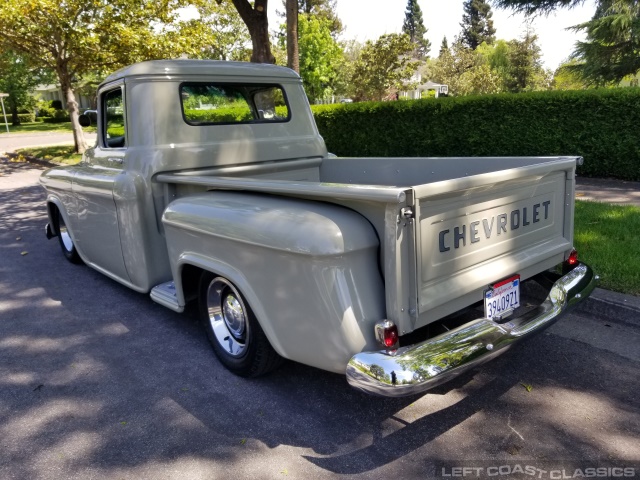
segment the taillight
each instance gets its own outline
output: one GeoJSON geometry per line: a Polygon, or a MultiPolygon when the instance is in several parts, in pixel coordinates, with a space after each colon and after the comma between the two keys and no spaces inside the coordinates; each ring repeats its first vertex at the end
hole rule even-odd
{"type": "Polygon", "coordinates": [[[578,253],[575,249],[571,251],[569,256],[567,260],[567,264],[570,266],[574,266],[577,265],[578,261],[578,253]]]}
{"type": "Polygon", "coordinates": [[[392,348],[396,346],[398,342],[398,330],[396,325],[392,321],[386,320],[375,325],[375,333],[377,341],[382,345],[387,348],[392,348]]]}

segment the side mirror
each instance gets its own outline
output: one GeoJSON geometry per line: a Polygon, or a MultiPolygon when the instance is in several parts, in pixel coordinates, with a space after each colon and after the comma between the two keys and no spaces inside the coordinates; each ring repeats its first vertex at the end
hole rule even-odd
{"type": "Polygon", "coordinates": [[[91,120],[89,116],[85,114],[81,114],[79,117],[79,122],[82,127],[87,127],[91,125],[91,120]]]}

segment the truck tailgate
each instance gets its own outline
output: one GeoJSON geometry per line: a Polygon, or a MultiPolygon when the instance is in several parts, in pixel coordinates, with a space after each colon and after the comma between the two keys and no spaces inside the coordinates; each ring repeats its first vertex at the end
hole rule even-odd
{"type": "Polygon", "coordinates": [[[523,280],[561,262],[572,245],[574,194],[576,158],[562,158],[538,164],[417,186],[413,187],[414,197],[414,221],[417,303],[417,313],[413,328],[417,328],[483,299],[484,292],[489,285],[516,274],[523,280]]]}

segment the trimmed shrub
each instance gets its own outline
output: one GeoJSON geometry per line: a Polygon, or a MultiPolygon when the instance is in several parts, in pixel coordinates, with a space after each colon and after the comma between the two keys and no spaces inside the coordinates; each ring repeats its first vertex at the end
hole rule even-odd
{"type": "Polygon", "coordinates": [[[18,114],[18,119],[20,123],[31,123],[35,122],[35,114],[33,113],[22,113],[18,114]]]}
{"type": "Polygon", "coordinates": [[[326,142],[329,151],[341,156],[520,156],[575,155],[584,157],[585,164],[578,168],[578,173],[586,176],[613,177],[629,180],[640,180],[640,137],[635,130],[640,123],[640,88],[622,88],[579,91],[561,91],[429,99],[400,102],[378,102],[314,106],[313,110],[319,130],[326,142]]]}
{"type": "Polygon", "coordinates": [[[68,122],[70,121],[70,117],[68,112],[64,110],[56,110],[53,112],[53,116],[49,117],[44,117],[44,122],[47,123],[61,123],[68,122]]]}

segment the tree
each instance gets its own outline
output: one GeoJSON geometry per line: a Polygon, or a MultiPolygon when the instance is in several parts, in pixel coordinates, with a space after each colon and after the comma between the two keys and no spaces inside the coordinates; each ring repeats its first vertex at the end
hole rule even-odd
{"type": "Polygon", "coordinates": [[[459,38],[453,45],[451,50],[445,51],[442,56],[435,63],[431,70],[431,77],[435,82],[448,85],[450,95],[461,96],[475,94],[492,94],[502,92],[502,80],[499,74],[491,69],[487,60],[480,52],[468,49],[459,38]]]}
{"type": "Polygon", "coordinates": [[[343,51],[331,35],[331,23],[329,19],[303,13],[299,17],[299,26],[300,38],[299,42],[300,52],[300,74],[303,80],[306,92],[312,102],[319,100],[336,92],[339,65],[343,60],[343,51]]]}
{"type": "Polygon", "coordinates": [[[538,37],[528,25],[521,40],[513,40],[509,42],[508,59],[508,76],[505,83],[506,90],[515,93],[526,91],[539,90],[550,87],[551,79],[551,73],[544,70],[542,66],[541,50],[537,43],[538,37]]]}
{"type": "Polygon", "coordinates": [[[581,75],[572,69],[572,66],[576,64],[576,61],[571,59],[562,63],[556,70],[553,75],[552,88],[556,90],[579,90],[587,88],[587,86],[581,75]]]}
{"type": "Polygon", "coordinates": [[[19,115],[20,110],[28,107],[32,98],[30,94],[37,85],[45,81],[51,75],[48,75],[40,69],[28,65],[25,58],[10,50],[0,51],[0,92],[9,94],[5,101],[12,118],[12,123],[15,127],[20,124],[19,115]]]}
{"type": "Polygon", "coordinates": [[[444,36],[441,44],[438,56],[438,58],[441,58],[445,53],[449,52],[449,48],[448,43],[446,36],[444,36]]]}
{"type": "Polygon", "coordinates": [[[572,56],[577,62],[567,68],[581,75],[589,85],[595,85],[618,84],[626,75],[635,75],[640,69],[640,1],[631,2],[612,0],[603,0],[598,7],[592,20],[574,27],[575,30],[586,32],[587,36],[585,41],[578,42],[572,56]]]}
{"type": "MultiPolygon", "coordinates": [[[[577,62],[567,68],[580,74],[588,84],[603,85],[609,83],[617,83],[628,75],[635,75],[640,69],[640,5],[638,0],[598,0],[596,12],[590,21],[573,27],[576,31],[586,31],[587,37],[586,42],[579,42],[572,56],[577,62]]],[[[546,14],[558,8],[572,8],[585,2],[579,0],[496,0],[495,4],[502,8],[507,8],[530,15],[537,14],[546,14]]]]}
{"type": "Polygon", "coordinates": [[[286,4],[287,46],[287,63],[288,67],[297,72],[300,73],[299,56],[298,22],[298,0],[286,0],[286,4]]]}
{"type": "Polygon", "coordinates": [[[483,43],[492,44],[495,39],[495,29],[493,25],[491,7],[485,0],[465,0],[463,7],[463,16],[461,25],[462,29],[462,41],[465,46],[473,50],[483,43]]]}
{"type": "Polygon", "coordinates": [[[54,71],[64,95],[70,114],[76,151],[82,153],[87,148],[78,119],[79,113],[73,87],[86,73],[113,69],[138,60],[164,57],[181,53],[172,41],[180,36],[174,27],[175,18],[173,14],[179,0],[169,0],[158,3],[152,0],[69,0],[62,2],[54,0],[6,0],[0,4],[0,48],[12,49],[39,64],[54,71]]]}
{"type": "Polygon", "coordinates": [[[405,19],[402,28],[402,32],[409,36],[410,40],[414,45],[413,56],[418,59],[422,60],[427,57],[431,47],[430,41],[425,36],[427,32],[423,22],[422,12],[417,0],[408,0],[405,13],[405,19]]]}
{"type": "Polygon", "coordinates": [[[217,3],[206,0],[202,0],[192,3],[198,14],[196,18],[180,22],[177,34],[176,42],[189,40],[187,48],[180,48],[192,58],[243,61],[249,61],[251,54],[251,39],[247,28],[232,3],[228,2],[217,3]]]}
{"type": "Polygon", "coordinates": [[[343,32],[344,27],[336,12],[336,0],[298,0],[299,12],[309,15],[312,14],[325,19],[329,21],[328,25],[335,40],[343,32]]]}
{"type": "MultiPolygon", "coordinates": [[[[275,63],[275,58],[271,50],[271,45],[269,35],[267,9],[268,0],[254,0],[253,5],[247,0],[231,0],[248,29],[250,34],[253,48],[251,56],[251,62],[260,63],[275,63]]],[[[216,0],[220,3],[228,0],[216,0]]]]}
{"type": "Polygon", "coordinates": [[[407,86],[417,69],[419,62],[411,60],[409,56],[415,47],[407,34],[384,34],[375,42],[367,41],[361,52],[360,56],[355,65],[352,79],[356,100],[381,100],[394,89],[399,89],[407,86]]]}

